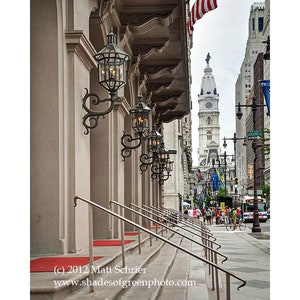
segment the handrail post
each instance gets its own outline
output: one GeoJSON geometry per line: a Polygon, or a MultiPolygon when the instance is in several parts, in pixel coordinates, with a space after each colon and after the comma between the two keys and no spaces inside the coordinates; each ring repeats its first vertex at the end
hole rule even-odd
{"type": "Polygon", "coordinates": [[[141,232],[139,228],[138,229],[138,244],[139,254],[141,254],[141,232]]]}
{"type": "MultiPolygon", "coordinates": [[[[208,235],[206,233],[202,232],[201,233],[203,236],[204,237],[203,244],[206,246],[208,246],[208,235]]],[[[205,256],[207,259],[207,248],[205,247],[204,250],[205,256]]]]}
{"type": "MultiPolygon", "coordinates": [[[[122,268],[126,267],[125,266],[125,253],[124,236],[124,221],[122,220],[120,220],[121,234],[121,242],[122,246],[121,244],[122,250],[122,268]]],[[[119,215],[121,215],[120,212],[121,209],[119,205],[118,208],[119,215]]],[[[124,215],[124,210],[122,215],[123,217],[124,215]]]]}
{"type": "Polygon", "coordinates": [[[230,274],[226,273],[226,300],[230,300],[231,296],[230,295],[230,274]]]}
{"type": "MultiPolygon", "coordinates": [[[[218,270],[219,269],[215,268],[215,272],[216,286],[217,300],[221,299],[220,298],[219,282],[218,274],[218,270]]],[[[214,254],[214,260],[216,261],[214,261],[217,266],[217,256],[215,252],[214,254]]]]}
{"type": "MultiPolygon", "coordinates": [[[[214,262],[214,259],[212,247],[212,243],[213,242],[209,241],[209,249],[210,247],[209,254],[209,260],[212,262],[214,262]]],[[[214,277],[215,279],[215,270],[213,266],[211,266],[212,282],[212,290],[215,290],[215,282],[213,281],[215,281],[214,277]]]]}
{"type": "MultiPolygon", "coordinates": [[[[141,232],[139,228],[137,228],[138,234],[138,246],[139,254],[141,254],[141,236],[140,238],[141,232]]],[[[132,213],[132,219],[134,219],[134,214],[132,211],[131,215],[132,213]]],[[[124,209],[123,207],[123,211],[124,213],[124,209]]],[[[134,228],[135,230],[135,227],[134,228]]]]}
{"type": "MultiPolygon", "coordinates": [[[[149,211],[148,210],[147,214],[149,218],[150,219],[147,219],[148,228],[151,230],[151,226],[152,226],[150,218],[151,218],[151,215],[149,211]]],[[[149,236],[150,247],[152,247],[152,236],[150,233],[149,236]]]]}
{"type": "Polygon", "coordinates": [[[88,215],[89,233],[89,277],[90,283],[89,285],[90,289],[90,293],[93,293],[94,291],[94,266],[93,247],[93,208],[89,203],[88,205],[88,215]]]}

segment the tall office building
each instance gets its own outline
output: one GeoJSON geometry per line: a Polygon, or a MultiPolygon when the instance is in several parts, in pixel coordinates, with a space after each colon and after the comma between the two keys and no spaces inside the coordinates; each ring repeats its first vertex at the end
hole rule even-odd
{"type": "MultiPolygon", "coordinates": [[[[251,5],[248,24],[248,37],[246,46],[244,59],[241,65],[240,72],[236,82],[235,89],[236,90],[235,94],[236,106],[239,102],[242,104],[251,104],[252,99],[255,95],[255,84],[258,82],[254,82],[255,77],[254,70],[254,66],[257,60],[259,54],[265,52],[266,45],[263,42],[267,37],[265,30],[268,17],[266,18],[265,2],[256,2],[251,5]]],[[[239,188],[238,192],[242,195],[247,194],[247,189],[251,187],[253,179],[253,151],[251,147],[251,143],[246,147],[243,146],[243,140],[238,140],[236,146],[237,169],[236,174],[239,179],[239,188]]],[[[252,113],[250,108],[243,108],[242,106],[243,119],[241,120],[236,119],[236,136],[241,138],[247,135],[246,120],[252,121],[252,113]]],[[[268,5],[269,7],[269,1],[267,1],[268,5]]],[[[250,123],[250,128],[252,128],[250,123]]]]}

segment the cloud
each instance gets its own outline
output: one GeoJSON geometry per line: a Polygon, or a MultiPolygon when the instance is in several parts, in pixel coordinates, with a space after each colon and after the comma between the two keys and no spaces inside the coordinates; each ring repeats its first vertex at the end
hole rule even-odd
{"type": "MultiPolygon", "coordinates": [[[[242,0],[224,0],[218,2],[218,8],[204,15],[203,18],[197,21],[194,27],[193,40],[193,47],[191,50],[191,68],[192,78],[191,95],[193,104],[192,117],[192,137],[193,159],[193,165],[197,167],[198,161],[198,155],[197,151],[199,147],[198,128],[198,112],[199,108],[197,95],[200,93],[201,83],[206,65],[205,59],[208,52],[211,56],[210,66],[212,67],[219,95],[220,125],[220,145],[222,148],[224,135],[229,138],[234,136],[236,119],[235,114],[235,85],[245,53],[247,39],[248,37],[248,25],[251,5],[256,1],[242,0]]],[[[226,150],[228,154],[233,154],[233,143],[229,143],[226,150]]]]}

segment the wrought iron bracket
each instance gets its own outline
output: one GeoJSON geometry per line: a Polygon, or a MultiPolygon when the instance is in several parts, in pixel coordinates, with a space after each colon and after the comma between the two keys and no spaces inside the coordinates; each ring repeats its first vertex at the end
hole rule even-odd
{"type": "Polygon", "coordinates": [[[83,104],[82,105],[83,109],[86,113],[83,117],[83,125],[85,128],[84,134],[86,135],[90,133],[90,129],[96,128],[98,125],[98,120],[100,116],[104,118],[106,114],[110,113],[113,109],[115,104],[115,102],[122,102],[122,98],[117,96],[116,93],[110,93],[111,98],[100,99],[100,98],[97,94],[93,93],[88,93],[88,89],[86,88],[85,87],[86,93],[82,100],[83,104]],[[97,105],[101,103],[110,102],[110,105],[106,110],[102,111],[94,111],[90,109],[88,105],[87,105],[90,100],[90,104],[97,105]]]}
{"type": "Polygon", "coordinates": [[[123,136],[121,138],[121,143],[123,147],[121,150],[121,156],[123,157],[123,161],[125,161],[125,159],[131,156],[131,152],[132,150],[137,148],[141,145],[142,141],[144,138],[142,134],[139,134],[139,136],[135,138],[133,137],[129,134],[125,134],[124,130],[123,132],[123,136]],[[134,143],[133,144],[133,145],[130,144],[134,143]]]}
{"type": "Polygon", "coordinates": [[[151,177],[154,181],[154,179],[158,179],[160,185],[163,184],[164,181],[168,180],[171,175],[170,172],[167,172],[164,166],[159,166],[155,164],[154,163],[151,167],[151,177]]]}
{"type": "Polygon", "coordinates": [[[154,152],[153,156],[148,156],[150,155],[144,153],[140,155],[140,163],[141,161],[140,168],[141,172],[145,172],[148,168],[148,166],[152,165],[155,161],[156,160],[156,156],[154,152]]]}

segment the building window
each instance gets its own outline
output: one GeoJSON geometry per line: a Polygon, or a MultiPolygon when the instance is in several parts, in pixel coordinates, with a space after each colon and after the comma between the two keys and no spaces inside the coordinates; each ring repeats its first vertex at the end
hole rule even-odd
{"type": "Polygon", "coordinates": [[[212,140],[212,135],[211,131],[207,131],[207,140],[212,140]]]}
{"type": "Polygon", "coordinates": [[[207,120],[207,124],[210,125],[211,123],[211,117],[208,117],[207,120]]]}
{"type": "Polygon", "coordinates": [[[255,20],[256,19],[252,18],[252,31],[255,31],[255,20]]]}
{"type": "Polygon", "coordinates": [[[264,19],[263,17],[259,17],[258,20],[258,31],[261,32],[263,31],[264,19]]]}

